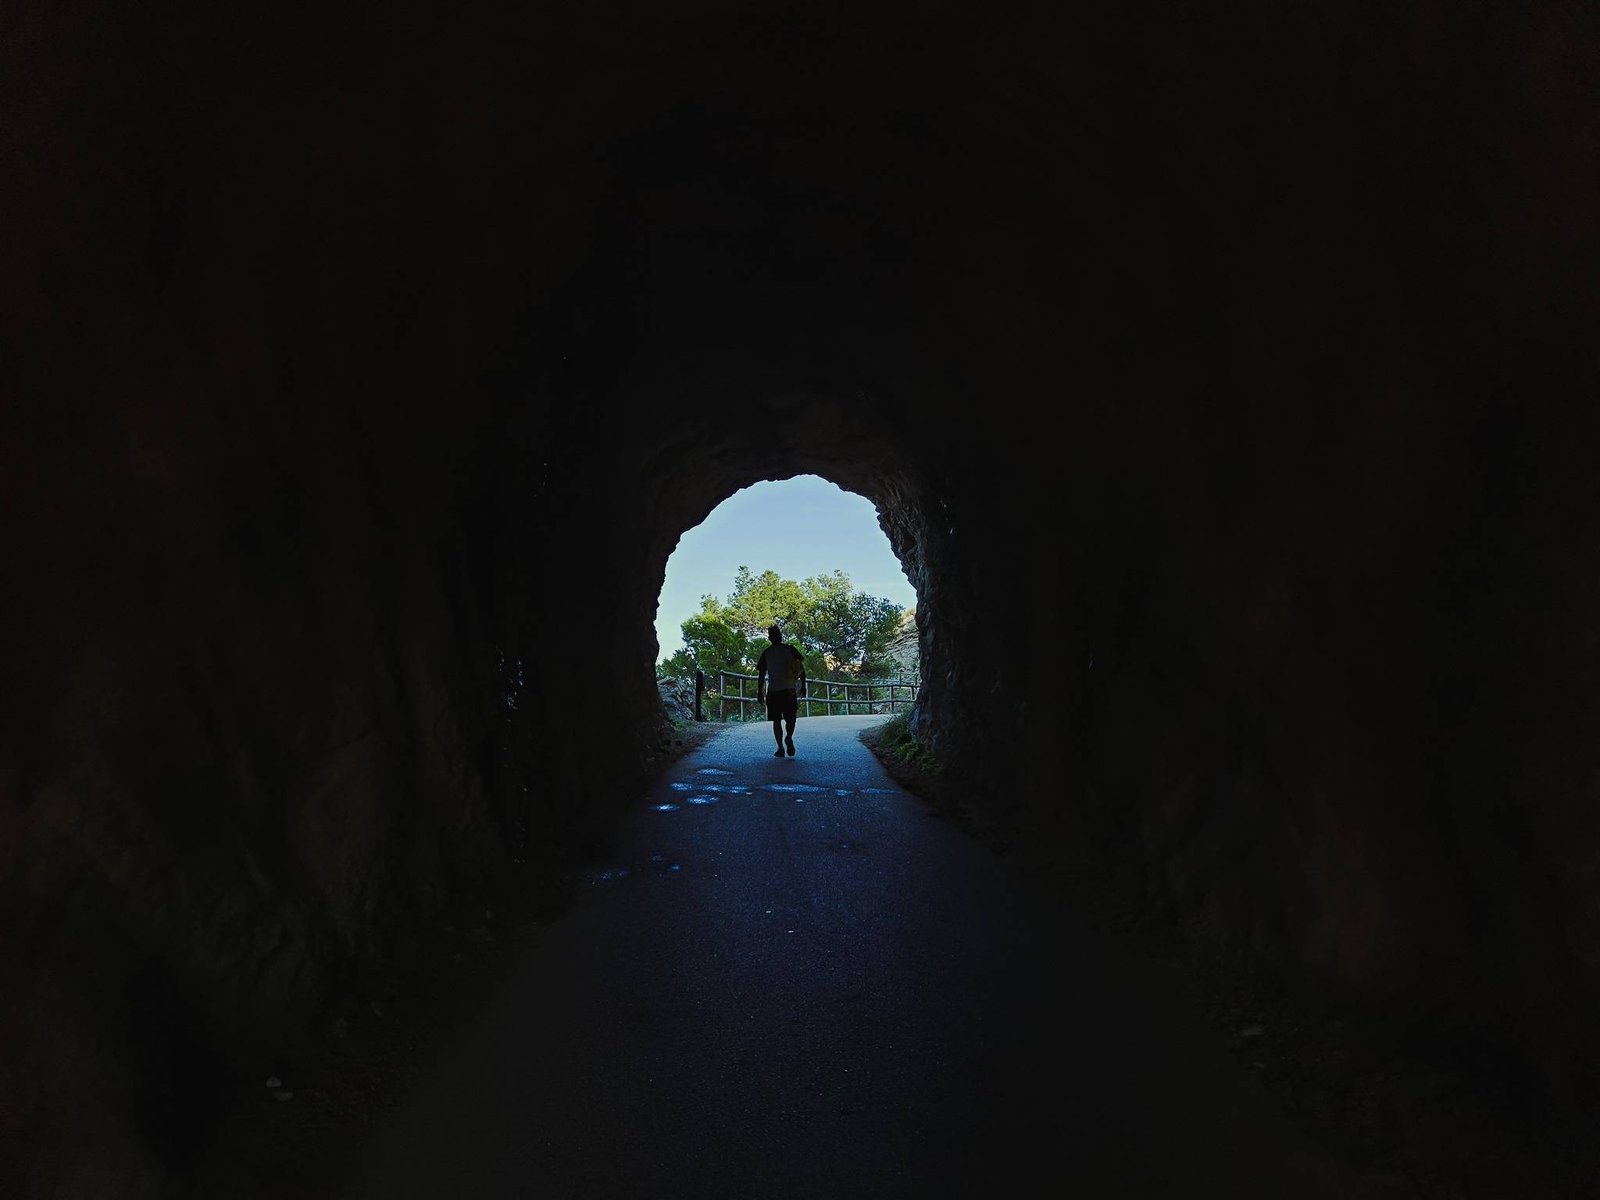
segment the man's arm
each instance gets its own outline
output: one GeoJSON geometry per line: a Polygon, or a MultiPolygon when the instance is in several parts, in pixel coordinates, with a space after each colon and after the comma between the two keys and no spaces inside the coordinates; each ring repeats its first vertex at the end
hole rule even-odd
{"type": "Polygon", "coordinates": [[[765,683],[767,672],[767,653],[764,649],[758,658],[757,667],[757,680],[756,697],[759,701],[764,698],[765,683]]]}

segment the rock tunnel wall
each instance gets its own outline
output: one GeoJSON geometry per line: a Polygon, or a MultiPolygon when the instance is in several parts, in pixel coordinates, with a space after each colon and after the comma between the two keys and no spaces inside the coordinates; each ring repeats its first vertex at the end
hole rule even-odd
{"type": "Polygon", "coordinates": [[[872,498],[918,592],[927,687],[917,718],[988,821],[1043,844],[1090,851],[1138,878],[1153,912],[1207,931],[1242,963],[1403,1034],[1429,1027],[1495,1043],[1564,1095],[1582,1095],[1596,1051],[1595,559],[1593,298],[1593,25],[1571,7],[1446,13],[1341,4],[1310,11],[1142,9],[1045,25],[1030,15],[876,11],[836,27],[815,10],[736,21],[712,6],[645,25],[548,14],[501,26],[412,9],[377,24],[172,23],[136,6],[14,8],[4,67],[20,86],[6,128],[4,554],[2,1110],[16,1115],[17,1194],[157,1193],[203,1141],[211,1089],[293,1038],[420,925],[590,843],[633,801],[666,726],[652,687],[654,603],[675,539],[739,486],[812,471],[872,498]]]}

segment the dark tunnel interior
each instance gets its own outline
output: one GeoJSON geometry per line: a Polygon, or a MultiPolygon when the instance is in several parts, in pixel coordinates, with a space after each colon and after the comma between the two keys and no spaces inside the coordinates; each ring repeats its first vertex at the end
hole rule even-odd
{"type": "Polygon", "coordinates": [[[1597,9],[1569,4],[878,4],[238,7],[15,1],[0,16],[0,305],[0,931],[0,1099],[11,1197],[161,1197],[174,1159],[205,1139],[212,1089],[311,1028],[331,997],[423,926],[583,850],[636,801],[674,733],[650,675],[656,598],[676,540],[740,487],[809,472],[868,498],[917,592],[923,686],[914,723],[985,824],[1064,860],[1091,860],[1136,888],[1146,917],[1382,1045],[1424,1047],[1507,1081],[1549,1127],[1593,1128],[1600,1049],[1599,498],[1596,488],[1597,9]],[[508,664],[522,664],[515,714],[505,714],[508,664]]]}

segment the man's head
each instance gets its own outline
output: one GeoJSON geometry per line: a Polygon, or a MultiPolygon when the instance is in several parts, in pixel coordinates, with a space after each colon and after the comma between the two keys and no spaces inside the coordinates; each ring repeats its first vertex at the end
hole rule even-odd
{"type": "Polygon", "coordinates": [[[767,632],[770,640],[774,644],[779,644],[782,640],[782,632],[779,626],[775,624],[768,628],[767,632]]]}

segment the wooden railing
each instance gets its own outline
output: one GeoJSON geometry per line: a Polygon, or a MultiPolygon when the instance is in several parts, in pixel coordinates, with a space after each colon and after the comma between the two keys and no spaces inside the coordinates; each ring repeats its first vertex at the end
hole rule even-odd
{"type": "MultiPolygon", "coordinates": [[[[866,715],[882,713],[892,714],[913,707],[920,684],[912,678],[876,681],[850,682],[811,680],[807,681],[807,696],[799,701],[802,715],[813,716],[821,709],[823,715],[866,715]]],[[[765,719],[765,706],[754,694],[758,676],[723,671],[716,674],[717,721],[727,721],[730,707],[737,711],[737,720],[765,719]]]]}

